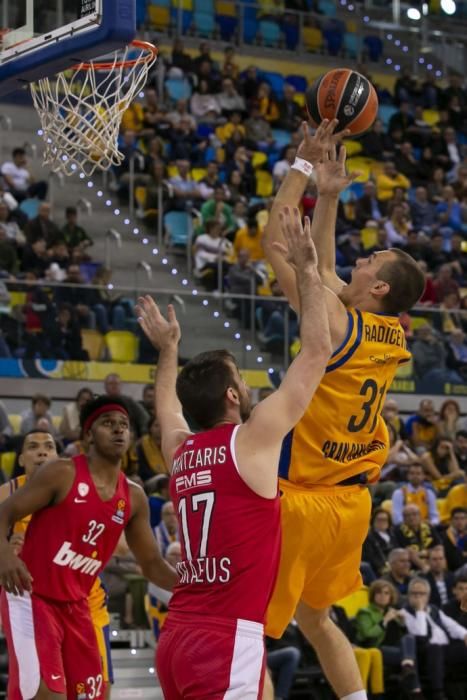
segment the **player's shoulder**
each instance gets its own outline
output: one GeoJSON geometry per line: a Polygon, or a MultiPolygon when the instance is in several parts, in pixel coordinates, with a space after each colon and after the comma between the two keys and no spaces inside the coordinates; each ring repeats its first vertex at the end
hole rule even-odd
{"type": "Polygon", "coordinates": [[[73,458],[60,458],[53,459],[46,462],[37,469],[31,477],[31,481],[36,481],[39,479],[49,478],[50,475],[53,474],[54,481],[60,480],[62,478],[67,478],[74,477],[76,472],[76,467],[73,458]]]}

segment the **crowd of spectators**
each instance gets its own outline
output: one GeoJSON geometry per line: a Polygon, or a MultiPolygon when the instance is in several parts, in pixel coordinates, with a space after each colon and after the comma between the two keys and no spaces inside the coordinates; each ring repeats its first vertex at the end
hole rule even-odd
{"type": "MultiPolygon", "coordinates": [[[[424,399],[415,414],[402,417],[394,399],[388,399],[382,412],[390,434],[390,448],[380,481],[371,487],[373,509],[368,535],[363,547],[361,570],[365,587],[332,608],[330,615],[352,642],[362,675],[372,698],[378,700],[405,697],[422,700],[425,687],[430,687],[432,700],[464,700],[467,687],[467,615],[461,612],[459,603],[467,588],[467,416],[462,416],[457,401],[446,400],[436,412],[432,400],[424,399]]],[[[169,494],[169,470],[161,454],[161,435],[154,409],[154,385],[144,385],[139,402],[126,394],[120,376],[110,373],[104,380],[103,389],[109,396],[118,396],[126,402],[131,419],[132,443],[122,463],[126,474],[144,488],[148,496],[151,524],[162,552],[174,564],[181,558],[176,515],[169,494]]],[[[56,440],[60,454],[71,456],[87,452],[87,446],[79,430],[79,409],[94,396],[90,388],[82,387],[73,400],[57,413],[49,396],[38,394],[32,397],[31,406],[15,419],[16,432],[4,405],[0,404],[0,465],[5,454],[19,451],[24,433],[34,429],[50,432],[56,440]]],[[[157,638],[167,612],[168,594],[147,585],[130,553],[118,552],[104,573],[112,610],[119,613],[123,626],[152,628],[157,638]],[[144,610],[144,598],[148,596],[149,620],[144,610]]],[[[318,661],[293,622],[280,641],[267,640],[268,664],[272,672],[278,698],[291,697],[298,667],[306,677],[307,669],[319,674],[318,661]]],[[[0,470],[1,479],[22,474],[17,457],[6,474],[0,470]]],[[[272,389],[264,388],[257,393],[261,401],[272,389]]]]}

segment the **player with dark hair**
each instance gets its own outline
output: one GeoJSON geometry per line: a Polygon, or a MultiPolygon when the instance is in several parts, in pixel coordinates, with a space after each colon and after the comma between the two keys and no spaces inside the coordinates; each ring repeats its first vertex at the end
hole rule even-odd
{"type": "Polygon", "coordinates": [[[82,430],[90,446],[88,457],[80,455],[71,459],[56,459],[37,465],[33,475],[0,506],[0,559],[1,609],[9,653],[9,680],[8,697],[12,700],[64,698],[90,700],[102,697],[104,692],[102,666],[87,599],[94,583],[114,551],[123,530],[130,547],[147,578],[163,588],[171,589],[177,581],[176,573],[162,558],[149,525],[149,509],[143,490],[127,480],[121,470],[121,460],[129,445],[129,416],[123,400],[103,396],[86,404],[81,411],[82,430]],[[21,553],[17,556],[8,542],[8,536],[15,524],[32,514],[21,553]]]}
{"type": "Polygon", "coordinates": [[[296,268],[301,322],[302,349],[288,370],[279,389],[251,410],[250,395],[231,354],[223,350],[203,353],[186,364],[177,379],[177,358],[180,330],[172,305],[166,321],[150,296],[139,300],[138,315],[143,330],[160,353],[156,378],[156,411],[162,430],[162,448],[166,463],[172,465],[171,496],[178,515],[183,560],[176,566],[181,579],[170,601],[168,616],[161,633],[156,659],[158,674],[166,700],[197,698],[251,700],[261,698],[264,672],[264,628],[265,614],[277,571],[280,543],[280,512],[277,482],[277,464],[283,438],[301,416],[321,378],[330,353],[330,340],[322,287],[316,267],[316,258],[310,230],[310,221],[306,220],[304,232],[288,232],[289,258],[296,268]],[[191,433],[181,408],[197,423],[203,432],[191,433]]]}
{"type": "MultiPolygon", "coordinates": [[[[391,249],[358,260],[347,287],[335,272],[335,228],[339,195],[355,178],[345,173],[345,147],[336,155],[336,142],[342,134],[332,135],[337,122],[324,120],[312,138],[305,123],[304,136],[295,161],[276,195],[265,232],[264,249],[280,285],[293,308],[298,308],[295,272],[286,259],[279,217],[285,205],[291,208],[299,204],[313,171],[319,196],[313,218],[312,235],[318,252],[318,268],[324,285],[333,351],[324,376],[305,414],[284,442],[279,471],[280,477],[283,542],[278,579],[268,612],[267,634],[280,637],[293,616],[317,652],[322,667],[338,697],[347,700],[366,700],[366,695],[351,646],[329,617],[328,607],[361,586],[360,565],[362,544],[367,534],[372,501],[365,483],[376,481],[387,454],[388,432],[380,412],[398,366],[410,359],[398,314],[412,307],[424,291],[424,277],[415,260],[402,251],[391,249]]],[[[302,226],[300,214],[290,215],[289,225],[300,231],[302,226]]]]}

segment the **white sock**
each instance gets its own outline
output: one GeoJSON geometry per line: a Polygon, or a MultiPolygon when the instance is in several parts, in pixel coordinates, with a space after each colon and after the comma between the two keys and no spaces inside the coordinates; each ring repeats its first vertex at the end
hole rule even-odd
{"type": "Polygon", "coordinates": [[[365,690],[360,690],[345,696],[340,699],[343,700],[368,700],[368,698],[367,694],[365,690]]]}

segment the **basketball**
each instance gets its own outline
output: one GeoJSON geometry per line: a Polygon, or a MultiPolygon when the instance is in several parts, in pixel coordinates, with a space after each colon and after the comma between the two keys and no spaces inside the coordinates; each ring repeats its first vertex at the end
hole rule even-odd
{"type": "Polygon", "coordinates": [[[355,71],[345,68],[332,70],[317,79],[306,94],[306,101],[308,113],[313,123],[317,126],[325,119],[338,119],[339,123],[336,132],[349,129],[352,135],[361,134],[371,127],[376,118],[378,109],[378,98],[374,88],[367,78],[355,71]]]}

